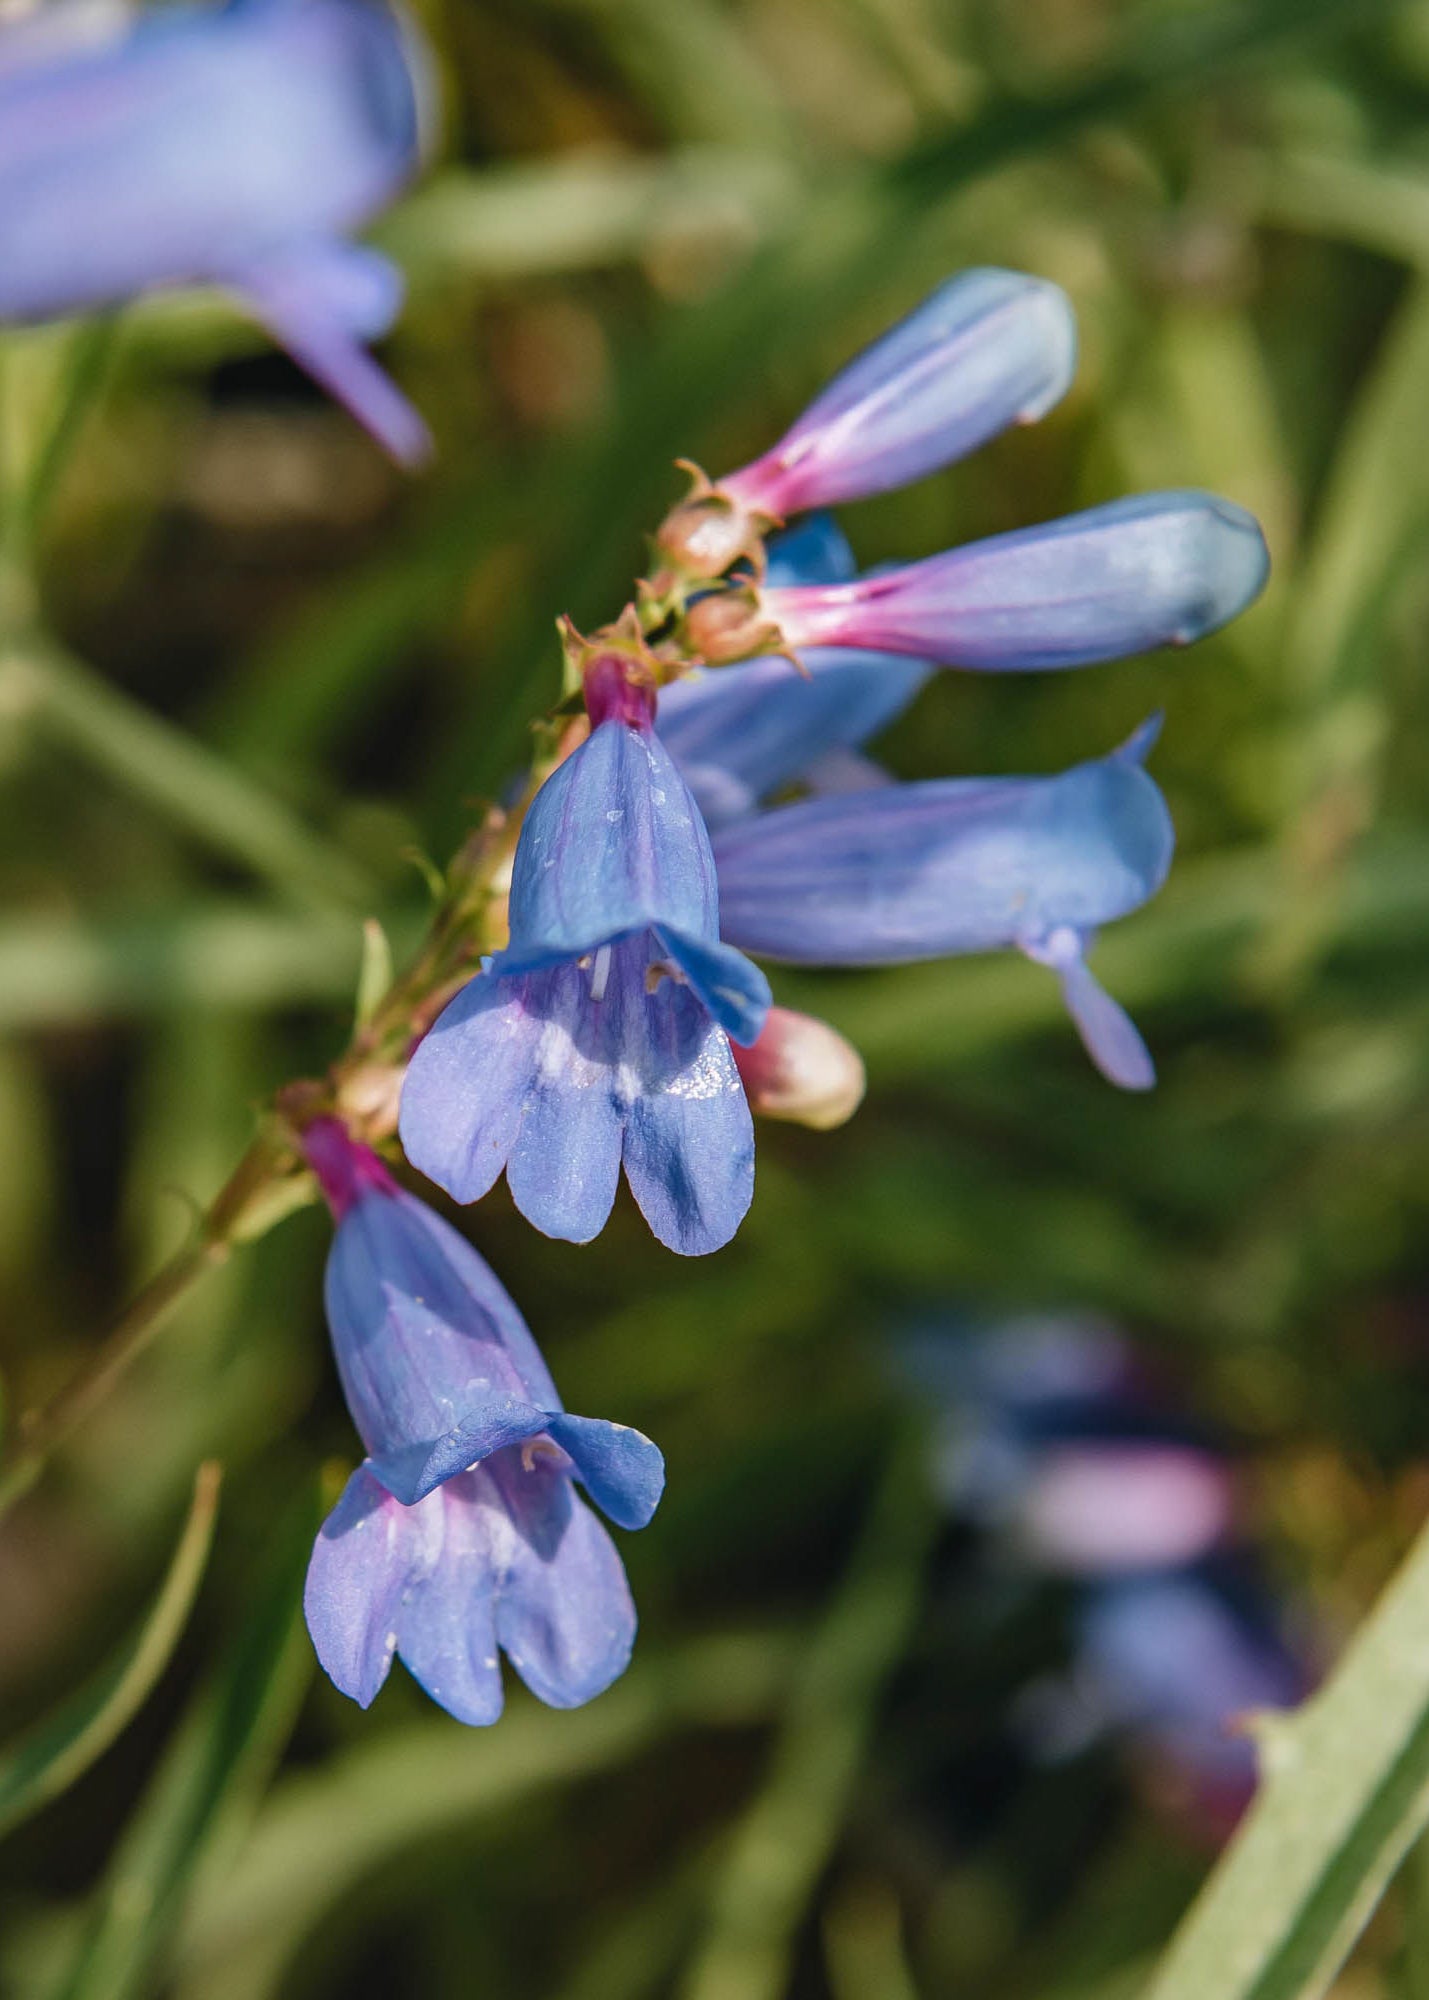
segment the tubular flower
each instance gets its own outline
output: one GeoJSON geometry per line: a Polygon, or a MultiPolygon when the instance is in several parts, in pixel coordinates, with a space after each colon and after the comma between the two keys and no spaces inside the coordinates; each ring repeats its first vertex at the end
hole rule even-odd
{"type": "Polygon", "coordinates": [[[970,452],[1010,425],[1037,420],[1061,398],[1073,377],[1076,349],[1075,325],[1067,298],[1055,285],[1011,271],[987,268],[965,271],[947,282],[842,371],[768,453],[720,482],[714,491],[741,511],[774,519],[902,486],[970,452]]]}
{"type": "Polygon", "coordinates": [[[1128,1088],[1149,1088],[1155,1072],[1135,1024],[1094,980],[1083,957],[1098,927],[1137,908],[1159,889],[1169,868],[1175,837],[1161,792],[1141,767],[1159,726],[1153,721],[1112,754],[1052,778],[938,781],[890,786],[851,798],[817,798],[746,818],[721,829],[715,839],[725,937],[747,950],[786,962],[825,965],[873,965],[1013,948],[1057,971],[1067,1005],[1093,1061],[1111,1081],[1128,1088]]]}
{"type": "Polygon", "coordinates": [[[624,1670],[636,1622],[619,1557],[604,1529],[571,1488],[576,1479],[617,1525],[638,1529],[651,1519],[663,1487],[663,1460],[651,1441],[627,1427],[566,1414],[537,1348],[514,1305],[473,1249],[425,1206],[396,1187],[375,1155],[352,1142],[337,1121],[317,1120],[306,1131],[303,1145],[337,1219],[325,1286],[328,1318],[348,1406],[370,1455],[351,1480],[315,1544],[304,1598],[318,1657],[337,1685],[366,1707],[382,1684],[396,1651],[434,1698],[465,1722],[492,1722],[502,1707],[498,1644],[539,1697],[562,1707],[589,1699],[624,1670]]]}
{"type": "Polygon", "coordinates": [[[177,6],[132,19],[71,4],[53,30],[0,29],[0,319],[43,319],[119,303],[159,287],[211,282],[234,290],[302,366],[400,459],[416,459],[427,447],[426,427],[361,345],[387,331],[401,306],[401,277],[385,258],[346,239],[389,202],[418,166],[427,101],[425,54],[410,25],[377,0],[266,0],[220,7],[177,6]]]}
{"type": "MultiPolygon", "coordinates": [[[[856,748],[887,726],[910,704],[933,670],[928,664],[892,654],[813,646],[801,654],[798,674],[784,656],[766,655],[710,672],[687,675],[661,691],[659,733],[684,775],[710,827],[739,816],[831,754],[856,748]]],[[[855,561],[844,537],[828,515],[817,515],[771,542],[766,577],[770,586],[844,582],[855,576],[855,561]]]]}
{"type": "MultiPolygon", "coordinates": [[[[773,587],[757,593],[757,614],[747,614],[734,632],[775,630],[788,648],[838,646],[902,654],[955,666],[995,672],[1071,668],[1164,646],[1189,644],[1224,625],[1251,604],[1265,584],[1269,557],[1254,517],[1227,501],[1194,490],[1134,496],[1034,528],[1004,534],[914,563],[839,583],[773,587]]],[[[690,623],[713,626],[715,614],[696,604],[690,623]]],[[[720,651],[721,634],[711,628],[711,650],[720,651]]]]}
{"type": "Polygon", "coordinates": [[[730,1239],[750,1204],[753,1174],[753,1124],[728,1044],[755,1040],[770,1004],[768,983],[740,952],[720,942],[715,869],[707,833],[690,790],[652,727],[653,698],[623,687],[591,695],[593,734],[545,783],[526,817],[514,860],[509,946],[451,1002],[413,1055],[403,1092],[400,1133],[411,1161],[461,1202],[479,1199],[505,1169],[516,1205],[536,1227],[553,1236],[584,1242],[600,1232],[611,1209],[621,1166],[655,1236],[684,1255],[710,1251],[730,1239]]]}

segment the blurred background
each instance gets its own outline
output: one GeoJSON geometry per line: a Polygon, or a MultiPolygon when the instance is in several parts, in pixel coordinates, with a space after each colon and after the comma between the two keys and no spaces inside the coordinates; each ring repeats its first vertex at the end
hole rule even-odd
{"type": "MultiPolygon", "coordinates": [[[[183,1637],[136,1720],[79,1783],[0,1849],[0,1981],[8,1993],[258,2000],[380,1995],[507,2000],[1112,2000],[1135,1992],[1242,1802],[1246,1752],[1187,1701],[1224,1684],[1228,1711],[1304,1689],[1362,1617],[1429,1503],[1429,7],[1290,0],[431,0],[447,132],[432,174],[376,232],[409,272],[410,305],[385,355],[438,434],[433,469],[407,480],[220,300],[183,296],[126,313],[48,515],[40,572],[50,626],[93,671],[41,693],[12,677],[0,698],[0,1367],[10,1416],[58,1388],[224,1180],[270,1090],[329,1061],[348,1036],[366,915],[410,945],[429,907],[419,857],[443,859],[513,766],[558,688],[555,614],[594,624],[621,606],[686,455],[718,473],[764,447],[839,363],[957,267],[991,261],[1053,277],[1074,299],[1084,340],[1077,386],[1050,418],[911,490],[844,512],[861,561],[913,556],[1148,486],[1208,485],[1260,515],[1276,567],[1262,604],[1195,650],[1055,677],[940,676],[878,750],[904,776],[1050,771],[1105,751],[1156,707],[1168,718],[1153,764],[1179,827],[1178,867],[1159,901],[1103,938],[1096,968],[1141,1021],[1162,1073],[1151,1099],[1119,1097],[1088,1068],[1045,971],[1010,959],[776,981],[776,997],[828,1016],[866,1055],[869,1101],[841,1133],[762,1130],[756,1205],[733,1247],[696,1266],[656,1247],[627,1199],[591,1249],[538,1238],[497,1190],[464,1223],[524,1308],[570,1404],[640,1425],[668,1454],[669,1497],[649,1531],[621,1539],[643,1623],[630,1674],[586,1711],[553,1714],[513,1683],[497,1729],[464,1733],[397,1671],[366,1718],[321,1681],[293,1612],[322,1469],[355,1458],[320,1319],[326,1220],[306,1210],[209,1280],[10,1518],[0,1541],[0,1726],[14,1740],[109,1659],[154,1603],[202,1458],[226,1467],[213,1551],[183,1637]],[[1115,1450],[1070,1515],[1038,1503],[1053,1444],[1126,1436],[1167,1535],[1152,1551],[1107,1547],[1115,1450]],[[1024,1355],[1116,1356],[1029,1417],[1024,1355]]],[[[1335,1989],[1346,2000],[1429,1995],[1429,1871],[1415,1861],[1335,1989]]],[[[72,351],[66,330],[6,337],[6,421],[43,398],[72,351]]]]}

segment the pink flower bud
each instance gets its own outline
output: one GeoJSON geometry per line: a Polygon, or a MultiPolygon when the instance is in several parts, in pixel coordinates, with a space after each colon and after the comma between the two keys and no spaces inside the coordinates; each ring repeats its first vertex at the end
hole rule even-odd
{"type": "Polygon", "coordinates": [[[770,1009],[762,1032],[750,1047],[734,1047],[734,1056],[752,1111],[762,1116],[803,1125],[814,1130],[830,1130],[846,1123],[864,1097],[866,1080],[864,1064],[856,1049],[826,1022],[796,1011],[776,1006],[770,1009]]]}

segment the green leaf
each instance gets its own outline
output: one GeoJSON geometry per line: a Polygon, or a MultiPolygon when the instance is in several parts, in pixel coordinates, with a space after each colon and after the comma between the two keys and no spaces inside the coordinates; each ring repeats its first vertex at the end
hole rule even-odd
{"type": "Polygon", "coordinates": [[[1180,1928],[1145,2000],[1314,2000],[1325,1993],[1413,1841],[1429,1821],[1429,1537],[1425,1532],[1326,1686],[1293,1717],[1268,1717],[1257,1731],[1265,1773],[1262,1791],[1243,1827],[1180,1928]]]}
{"type": "Polygon", "coordinates": [[[316,1526],[316,1509],[310,1502],[297,1509],[277,1538],[277,1552],[257,1601],[249,1606],[240,1639],[213,1680],[195,1697],[119,1844],[103,1884],[90,1933],[69,1975],[57,1990],[64,2000],[124,2000],[156,1991],[155,1968],[182,1916],[193,1879],[236,1813],[264,1781],[291,1728],[310,1674],[311,1656],[300,1617],[302,1580],[316,1526]]]}
{"type": "Polygon", "coordinates": [[[90,1768],[132,1720],[167,1665],[190,1612],[207,1561],[219,1497],[221,1469],[211,1461],[198,1469],[190,1511],[162,1587],[144,1623],[99,1676],[46,1722],[0,1758],[0,1834],[10,1829],[64,1791],[90,1768]]]}

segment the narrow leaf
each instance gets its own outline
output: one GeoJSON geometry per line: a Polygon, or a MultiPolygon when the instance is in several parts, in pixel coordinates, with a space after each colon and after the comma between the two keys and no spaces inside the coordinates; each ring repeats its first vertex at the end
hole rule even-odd
{"type": "Polygon", "coordinates": [[[1429,1821],[1429,1537],[1426,1530],[1326,1687],[1291,1719],[1275,1719],[1264,1734],[1265,1775],[1261,1796],[1178,1932],[1147,2000],[1315,2000],[1326,1992],[1412,1841],[1429,1821]]]}
{"type": "Polygon", "coordinates": [[[69,1976],[58,1989],[64,2000],[127,2000],[157,1991],[156,1968],[184,1911],[193,1880],[237,1806],[251,1796],[291,1728],[312,1664],[301,1622],[301,1584],[317,1519],[315,1507],[305,1502],[282,1531],[262,1591],[248,1609],[241,1636],[213,1681],[198,1692],[122,1838],[99,1893],[94,1922],[69,1976]]]}
{"type": "Polygon", "coordinates": [[[188,1618],[210,1551],[222,1472],[214,1461],[199,1467],[189,1514],[166,1576],[147,1619],[100,1674],[47,1721],[0,1757],[0,1833],[10,1829],[64,1791],[90,1768],[132,1720],[167,1665],[188,1618]]]}

